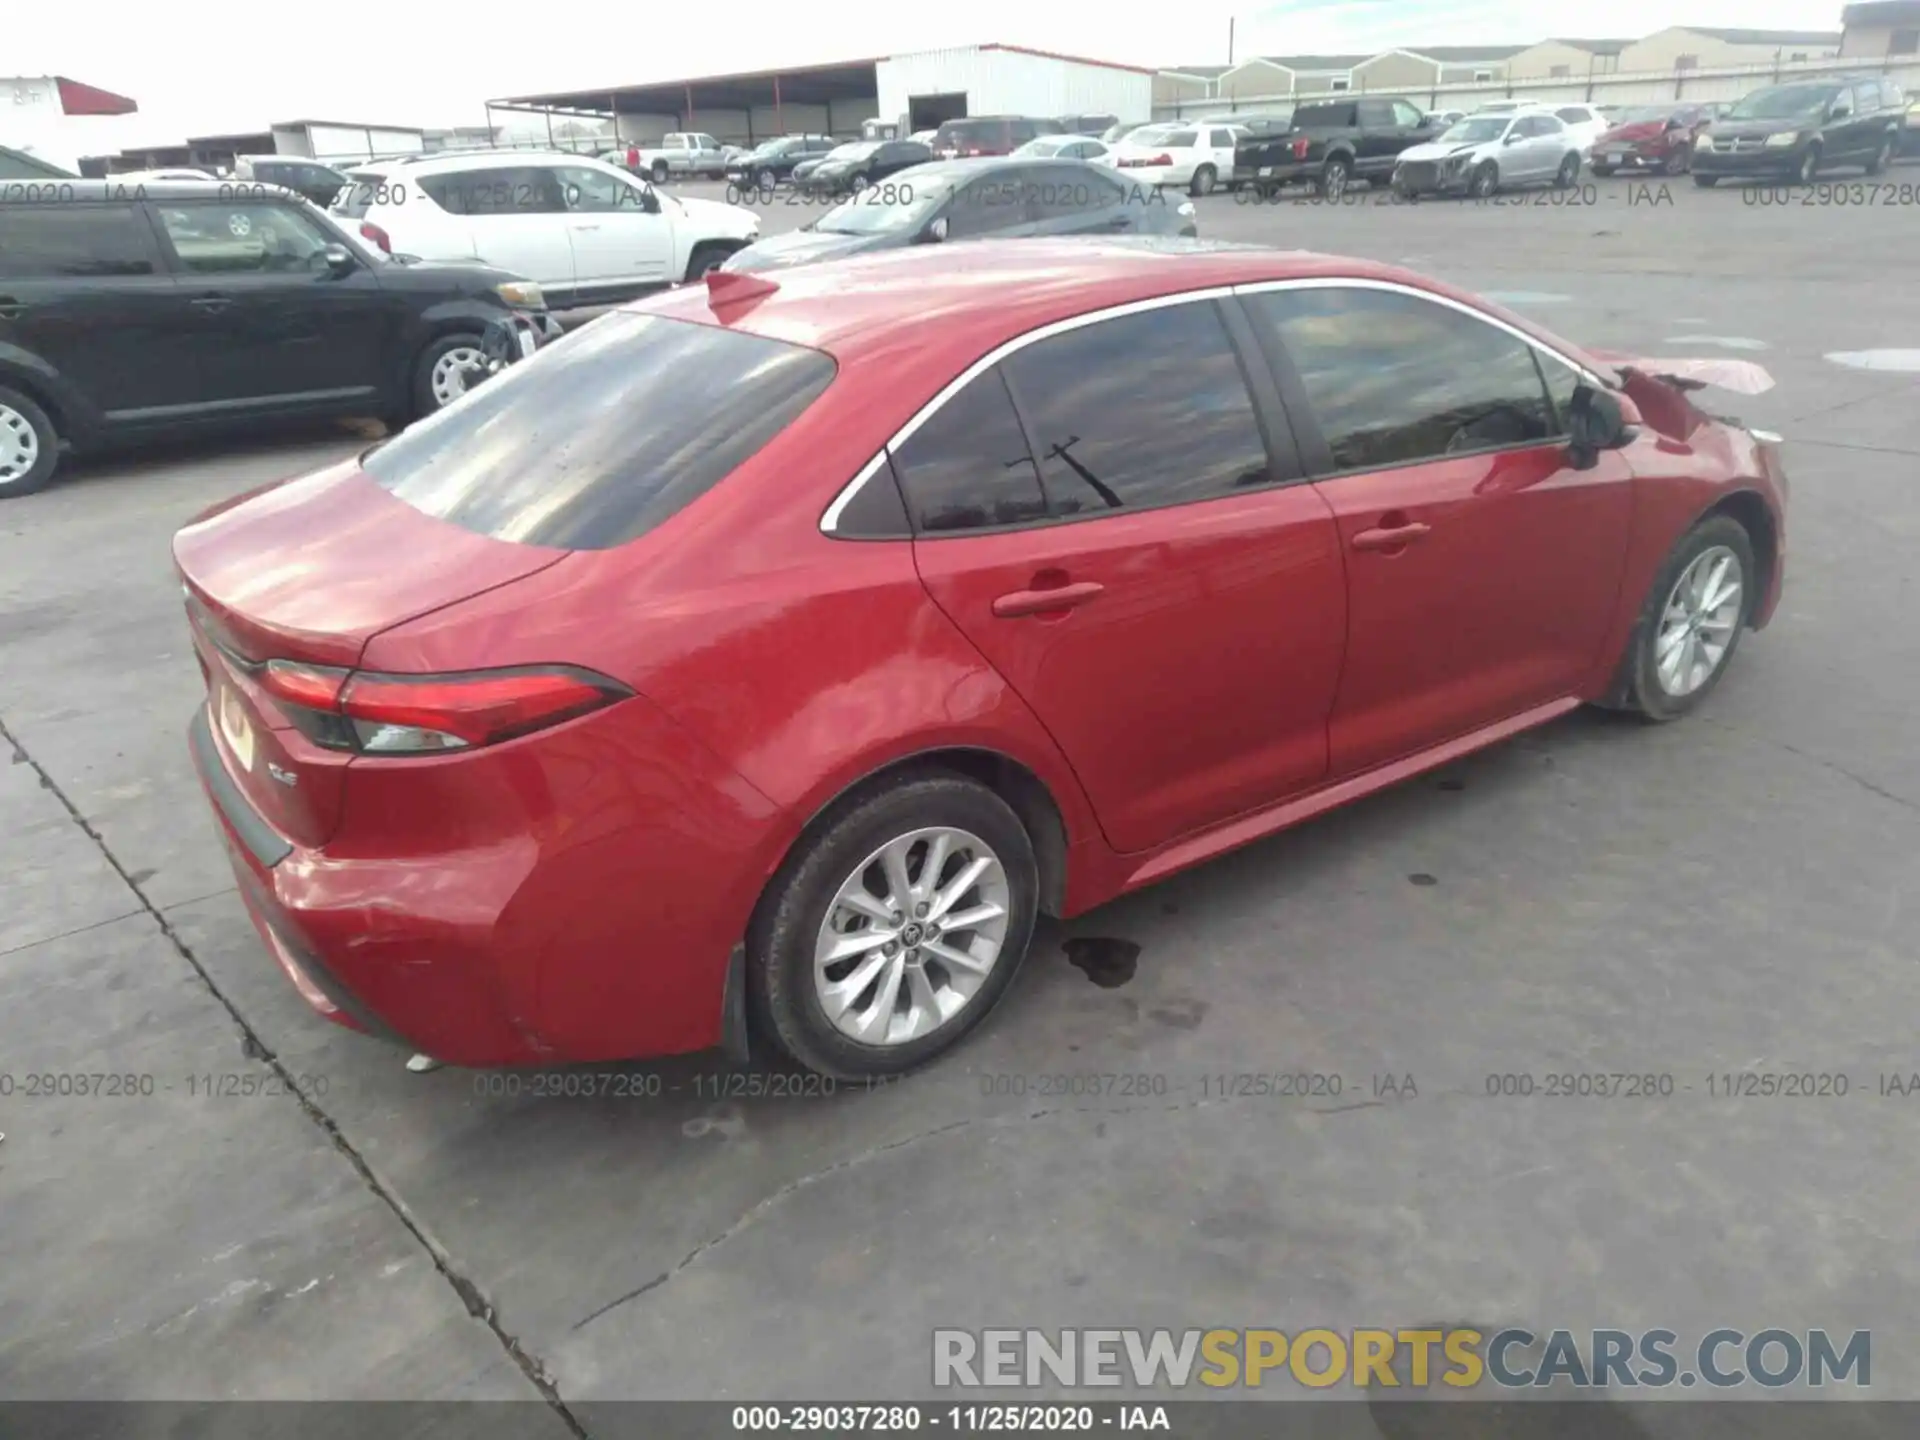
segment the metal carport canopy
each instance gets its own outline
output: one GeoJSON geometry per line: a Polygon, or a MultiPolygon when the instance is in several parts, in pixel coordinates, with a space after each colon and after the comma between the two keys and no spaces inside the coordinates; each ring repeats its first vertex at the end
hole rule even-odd
{"type": "Polygon", "coordinates": [[[489,109],[616,118],[623,115],[674,115],[683,127],[703,110],[742,110],[750,116],[755,109],[779,108],[786,104],[824,105],[841,100],[877,99],[877,58],[832,64],[743,72],[679,80],[505,98],[488,102],[489,109]]]}

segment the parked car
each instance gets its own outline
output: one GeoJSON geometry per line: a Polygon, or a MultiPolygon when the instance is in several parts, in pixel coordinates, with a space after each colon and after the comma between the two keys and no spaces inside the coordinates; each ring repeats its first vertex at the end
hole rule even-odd
{"type": "Polygon", "coordinates": [[[1469,116],[1431,142],[1408,148],[1400,155],[1391,179],[1396,192],[1411,199],[1428,194],[1465,194],[1484,200],[1503,190],[1548,183],[1564,189],[1577,183],[1582,162],[1577,140],[1552,111],[1540,110],[1509,114],[1502,112],[1469,116]]]}
{"type": "Polygon", "coordinates": [[[1014,157],[1061,158],[1110,163],[1111,149],[1101,140],[1077,134],[1042,136],[1027,142],[1013,152],[1014,157]]]}
{"type": "Polygon", "coordinates": [[[1617,115],[1614,126],[1602,135],[1590,154],[1590,166],[1596,176],[1605,177],[1622,170],[1651,170],[1670,175],[1684,174],[1690,167],[1694,144],[1713,119],[1713,111],[1705,105],[1677,103],[1628,108],[1617,115]]]}
{"type": "Polygon", "coordinates": [[[856,141],[839,147],[817,162],[807,162],[815,168],[803,175],[801,167],[795,167],[794,182],[799,188],[826,194],[835,194],[863,189],[868,185],[882,182],[902,171],[929,162],[933,157],[929,146],[909,140],[856,141]]]}
{"type": "Polygon", "coordinates": [[[803,189],[814,172],[831,156],[846,148],[847,142],[837,142],[833,150],[801,160],[795,164],[788,178],[796,189],[803,189]]]}
{"type": "Polygon", "coordinates": [[[938,132],[937,128],[914,131],[909,138],[916,143],[925,144],[931,149],[933,142],[937,137],[938,132]]]}
{"type": "Polygon", "coordinates": [[[379,416],[400,425],[459,396],[490,324],[514,323],[530,347],[556,335],[539,287],[509,273],[478,265],[382,264],[319,211],[291,193],[205,181],[144,181],[138,191],[116,178],[59,182],[59,195],[0,201],[0,498],[33,492],[51,480],[63,450],[96,451],[227,426],[299,416],[379,416]]]}
{"type": "Polygon", "coordinates": [[[1697,185],[1709,187],[1726,177],[1774,177],[1810,185],[1824,167],[1861,165],[1868,175],[1880,174],[1898,150],[1908,102],[1900,87],[1872,76],[1798,81],[1766,87],[1741,98],[1695,140],[1692,165],[1697,185]]]}
{"type": "Polygon", "coordinates": [[[174,181],[204,181],[218,178],[211,170],[187,167],[169,167],[155,169],[117,172],[107,177],[119,186],[174,181]]]}
{"type": "Polygon", "coordinates": [[[1064,919],[1595,702],[1670,721],[1695,710],[1781,596],[1786,484],[1775,440],[1703,413],[1676,387],[1402,269],[1262,248],[1038,240],[868,256],[777,277],[722,276],[604,317],[383,446],[209,511],[173,539],[193,645],[207,685],[188,742],[247,907],[271,956],[316,1013],[452,1064],[553,1065],[725,1048],[849,1079],[902,1073],[966,1038],[1010,987],[1042,912],[1064,919]]]}
{"type": "Polygon", "coordinates": [[[1594,146],[1612,126],[1599,107],[1585,104],[1547,104],[1538,108],[1549,109],[1562,122],[1579,147],[1582,159],[1587,161],[1594,146]]]}
{"type": "Polygon", "coordinates": [[[1118,123],[1117,117],[1111,113],[1101,114],[1078,113],[1057,117],[1062,134],[1098,138],[1109,128],[1118,123]]]}
{"type": "Polygon", "coordinates": [[[1338,199],[1354,179],[1372,184],[1387,182],[1402,151],[1435,136],[1425,114],[1408,100],[1384,96],[1302,103],[1294,111],[1289,132],[1248,137],[1236,148],[1230,173],[1239,184],[1253,186],[1269,196],[1289,183],[1307,182],[1328,199],[1338,199]]]}
{"type": "Polygon", "coordinates": [[[1006,155],[1038,135],[1064,133],[1059,121],[1018,116],[965,117],[945,122],[939,127],[932,147],[937,158],[945,159],[1006,155]]]}
{"type": "Polygon", "coordinates": [[[782,181],[790,179],[796,167],[804,161],[823,157],[843,143],[825,135],[801,134],[780,137],[760,145],[728,166],[725,178],[739,189],[772,190],[782,181]]]}
{"type": "Polygon", "coordinates": [[[434,260],[479,260],[538,281],[555,307],[604,303],[695,278],[759,236],[759,219],[751,210],[710,200],[670,196],[618,167],[586,156],[535,152],[493,151],[421,158],[354,171],[332,212],[357,227],[359,235],[389,254],[411,254],[434,260]]]}
{"type": "Polygon", "coordinates": [[[1465,117],[1465,112],[1458,110],[1439,110],[1426,112],[1425,118],[1428,125],[1438,133],[1442,132],[1465,117]]]}
{"type": "Polygon", "coordinates": [[[1148,185],[1182,189],[1202,197],[1233,177],[1235,146],[1245,135],[1237,127],[1221,124],[1171,124],[1136,131],[1112,148],[1112,162],[1127,178],[1148,185]]]}
{"type": "Polygon", "coordinates": [[[963,161],[938,161],[897,173],[888,185],[870,187],[800,229],[772,236],[731,255],[721,268],[729,274],[775,270],[877,250],[995,238],[1007,239],[1067,235],[1198,235],[1194,206],[1115,174],[1112,169],[1075,160],[1002,157],[963,161]]]}
{"type": "Polygon", "coordinates": [[[311,161],[284,157],[240,155],[235,158],[233,173],[235,181],[281,186],[294,191],[323,209],[329,206],[347,180],[343,171],[311,161]]]}
{"type": "Polygon", "coordinates": [[[1909,105],[1903,128],[1900,155],[1905,156],[1920,155],[1920,92],[1909,96],[1909,105]]]}
{"type": "Polygon", "coordinates": [[[1107,128],[1097,138],[1110,147],[1116,146],[1120,141],[1141,130],[1148,128],[1159,128],[1158,122],[1117,122],[1107,128]]]}
{"type": "Polygon", "coordinates": [[[657,144],[620,146],[601,157],[661,185],[673,176],[724,178],[729,164],[728,148],[711,135],[697,132],[668,132],[657,144]]]}

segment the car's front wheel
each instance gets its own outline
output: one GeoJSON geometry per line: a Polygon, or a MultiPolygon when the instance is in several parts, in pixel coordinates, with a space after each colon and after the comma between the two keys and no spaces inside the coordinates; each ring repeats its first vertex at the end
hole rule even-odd
{"type": "Polygon", "coordinates": [[[1650,720],[1664,721],[1678,718],[1695,708],[1724,676],[1753,607],[1760,582],[1751,538],[1743,525],[1729,515],[1710,516],[1681,539],[1664,564],[1647,597],[1628,658],[1627,706],[1650,720]]]}
{"type": "Polygon", "coordinates": [[[1572,188],[1578,180],[1582,160],[1577,152],[1571,152],[1564,158],[1555,178],[1556,187],[1563,190],[1572,188]]]}
{"type": "Polygon", "coordinates": [[[1693,175],[1694,182],[1698,188],[1712,188],[1717,185],[1719,177],[1697,173],[1693,175]]]}
{"type": "Polygon", "coordinates": [[[1865,173],[1870,176],[1877,176],[1890,164],[1896,147],[1893,136],[1889,135],[1883,138],[1872,159],[1867,165],[1865,173]]]}
{"type": "Polygon", "coordinates": [[[460,333],[439,338],[428,346],[416,364],[414,384],[414,418],[420,418],[432,414],[466,394],[471,374],[485,364],[483,340],[479,334],[460,333]]]}
{"type": "Polygon", "coordinates": [[[685,280],[689,283],[701,280],[711,271],[718,269],[733,252],[736,247],[710,242],[695,246],[690,255],[685,280]]]}
{"type": "Polygon", "coordinates": [[[1691,157],[1691,148],[1685,145],[1677,145],[1670,152],[1663,167],[1667,175],[1679,175],[1687,172],[1690,167],[1691,157]]]}
{"type": "Polygon", "coordinates": [[[31,398],[9,387],[0,387],[0,500],[39,491],[51,479],[59,458],[59,437],[53,422],[44,409],[31,398]]]}
{"type": "Polygon", "coordinates": [[[821,1075],[849,1079],[905,1073],[951,1048],[980,1022],[1005,990],[1029,947],[1037,908],[1038,872],[1031,839],[1016,814],[998,795],[970,779],[941,769],[903,775],[844,804],[790,857],[763,899],[749,932],[749,999],[758,1023],[794,1061],[821,1075]]]}
{"type": "Polygon", "coordinates": [[[1500,182],[1498,168],[1493,161],[1485,161],[1474,171],[1469,187],[1469,193],[1472,198],[1485,200],[1498,193],[1500,182]]]}

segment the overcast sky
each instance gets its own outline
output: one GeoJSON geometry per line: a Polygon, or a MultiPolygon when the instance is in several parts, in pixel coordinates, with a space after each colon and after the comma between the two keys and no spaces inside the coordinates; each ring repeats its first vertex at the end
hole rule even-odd
{"type": "Polygon", "coordinates": [[[1531,42],[1548,34],[1632,38],[1674,24],[1839,30],[1839,4],[1829,0],[1621,0],[1578,8],[1507,0],[1305,0],[1258,9],[1206,0],[1150,4],[1046,5],[1027,0],[801,5],[745,0],[726,5],[566,6],[397,0],[376,7],[293,2],[274,8],[249,0],[192,0],[175,7],[100,6],[81,0],[12,0],[5,20],[0,72],[17,75],[59,74],[133,97],[141,114],[103,122],[96,153],[202,134],[257,130],[274,120],[305,118],[428,126],[484,123],[483,101],[505,95],[681,78],[774,66],[849,60],[951,45],[1000,42],[1137,64],[1225,63],[1229,16],[1237,16],[1236,55],[1374,51],[1398,45],[1531,42]]]}

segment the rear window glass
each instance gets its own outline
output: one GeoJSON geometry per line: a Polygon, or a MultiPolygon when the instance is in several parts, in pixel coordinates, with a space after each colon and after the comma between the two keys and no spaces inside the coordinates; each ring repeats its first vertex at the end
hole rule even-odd
{"type": "MultiPolygon", "coordinates": [[[[146,223],[130,205],[80,203],[65,205],[20,203],[0,205],[0,278],[102,277],[148,275],[154,272],[146,223]]],[[[21,186],[23,193],[41,187],[21,186]]],[[[43,187],[52,192],[57,181],[43,187]]]]}
{"type": "Polygon", "coordinates": [[[1008,128],[1007,122],[995,120],[949,122],[941,126],[937,136],[944,140],[969,141],[997,140],[1005,134],[1008,128]]]}
{"type": "Polygon", "coordinates": [[[661,523],[748,460],[814,402],[836,374],[833,360],[821,352],[728,329],[641,313],[616,312],[602,316],[367,454],[362,466],[384,488],[424,513],[496,539],[568,549],[605,549],[625,543],[661,523]]]}

